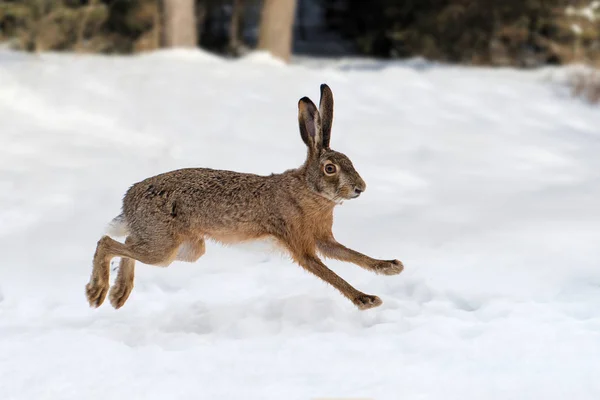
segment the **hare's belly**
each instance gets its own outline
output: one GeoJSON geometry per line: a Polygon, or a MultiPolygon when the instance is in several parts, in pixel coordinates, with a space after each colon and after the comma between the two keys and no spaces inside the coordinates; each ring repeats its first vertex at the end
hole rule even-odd
{"type": "Polygon", "coordinates": [[[226,244],[231,244],[250,241],[261,239],[265,238],[269,236],[266,232],[260,232],[249,226],[246,230],[242,227],[238,227],[235,229],[222,229],[214,230],[204,233],[207,237],[216,241],[226,244]]]}

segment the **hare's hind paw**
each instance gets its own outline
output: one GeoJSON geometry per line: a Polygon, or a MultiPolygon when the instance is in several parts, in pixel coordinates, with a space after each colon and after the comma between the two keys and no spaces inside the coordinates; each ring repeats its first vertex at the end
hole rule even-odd
{"type": "Polygon", "coordinates": [[[130,285],[118,283],[111,287],[109,295],[109,299],[111,304],[115,309],[119,309],[124,305],[128,298],[133,288],[133,285],[130,285]]]}
{"type": "Polygon", "coordinates": [[[377,307],[383,303],[379,297],[373,295],[361,294],[354,299],[353,302],[359,309],[364,310],[377,307]]]}
{"type": "Polygon", "coordinates": [[[91,280],[86,286],[86,294],[90,307],[98,308],[104,301],[106,297],[109,287],[108,282],[100,282],[96,280],[91,280]]]}
{"type": "Polygon", "coordinates": [[[403,271],[404,267],[402,262],[398,260],[388,260],[384,261],[380,261],[380,262],[375,269],[375,272],[385,275],[395,275],[399,274],[403,271]]]}

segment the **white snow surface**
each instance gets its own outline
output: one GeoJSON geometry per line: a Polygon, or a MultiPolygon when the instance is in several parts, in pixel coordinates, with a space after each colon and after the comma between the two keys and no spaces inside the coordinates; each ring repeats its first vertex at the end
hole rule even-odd
{"type": "MultiPolygon", "coordinates": [[[[239,60],[223,60],[199,51],[167,51],[130,57],[79,56],[50,54],[26,55],[2,50],[0,58],[0,400],[85,399],[299,399],[336,398],[469,400],[492,399],[598,400],[600,390],[600,110],[570,96],[553,77],[567,75],[564,69],[529,71],[443,66],[420,61],[388,63],[365,60],[297,60],[288,67],[259,54],[239,60]],[[377,276],[351,264],[329,260],[325,263],[360,290],[382,297],[382,307],[360,312],[339,293],[263,243],[227,247],[208,242],[206,255],[194,264],[177,262],[165,269],[136,263],[136,286],[126,305],[116,312],[107,301],[98,309],[90,309],[84,296],[96,243],[120,208],[123,194],[132,183],[171,169],[198,166],[267,174],[301,165],[306,152],[297,127],[297,100],[307,94],[317,103],[323,81],[333,89],[336,105],[331,147],[348,155],[368,185],[365,194],[336,208],[334,232],[340,242],[376,258],[403,260],[406,270],[398,276],[377,276]]],[[[119,263],[113,260],[112,280],[119,263]]]]}

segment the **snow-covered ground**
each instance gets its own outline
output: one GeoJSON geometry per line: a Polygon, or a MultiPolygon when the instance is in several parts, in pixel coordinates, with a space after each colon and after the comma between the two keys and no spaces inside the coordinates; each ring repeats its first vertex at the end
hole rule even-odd
{"type": "Polygon", "coordinates": [[[200,52],[161,52],[129,58],[57,55],[32,56],[2,51],[0,63],[0,400],[83,399],[312,399],[316,398],[598,400],[600,391],[600,110],[573,98],[549,77],[566,73],[564,69],[529,72],[437,66],[420,61],[388,64],[364,60],[299,60],[287,67],[258,54],[238,61],[224,61],[200,52]],[[328,260],[327,264],[361,291],[381,296],[383,306],[362,312],[332,289],[262,243],[228,247],[208,243],[206,255],[195,264],[177,263],[166,269],[137,264],[135,288],[126,305],[116,312],[107,301],[100,309],[89,308],[84,294],[95,246],[111,218],[119,214],[121,198],[129,185],[153,174],[182,167],[201,166],[267,174],[300,165],[306,153],[297,128],[297,100],[306,94],[317,102],[322,81],[332,87],[337,105],[331,147],[348,155],[369,186],[364,195],[337,208],[334,232],[341,242],[377,258],[399,258],[406,270],[398,276],[375,276],[351,264],[328,260]]]}

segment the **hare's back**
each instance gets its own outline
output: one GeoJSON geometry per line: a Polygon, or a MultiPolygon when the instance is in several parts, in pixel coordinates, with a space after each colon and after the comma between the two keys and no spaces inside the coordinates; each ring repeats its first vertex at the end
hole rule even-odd
{"type": "Polygon", "coordinates": [[[195,220],[202,219],[219,220],[218,215],[223,215],[225,219],[232,208],[256,208],[262,196],[269,188],[268,177],[238,172],[203,168],[192,168],[172,171],[151,177],[135,184],[127,191],[123,201],[123,212],[129,224],[145,220],[150,217],[157,223],[179,221],[184,224],[190,224],[195,220]]]}

